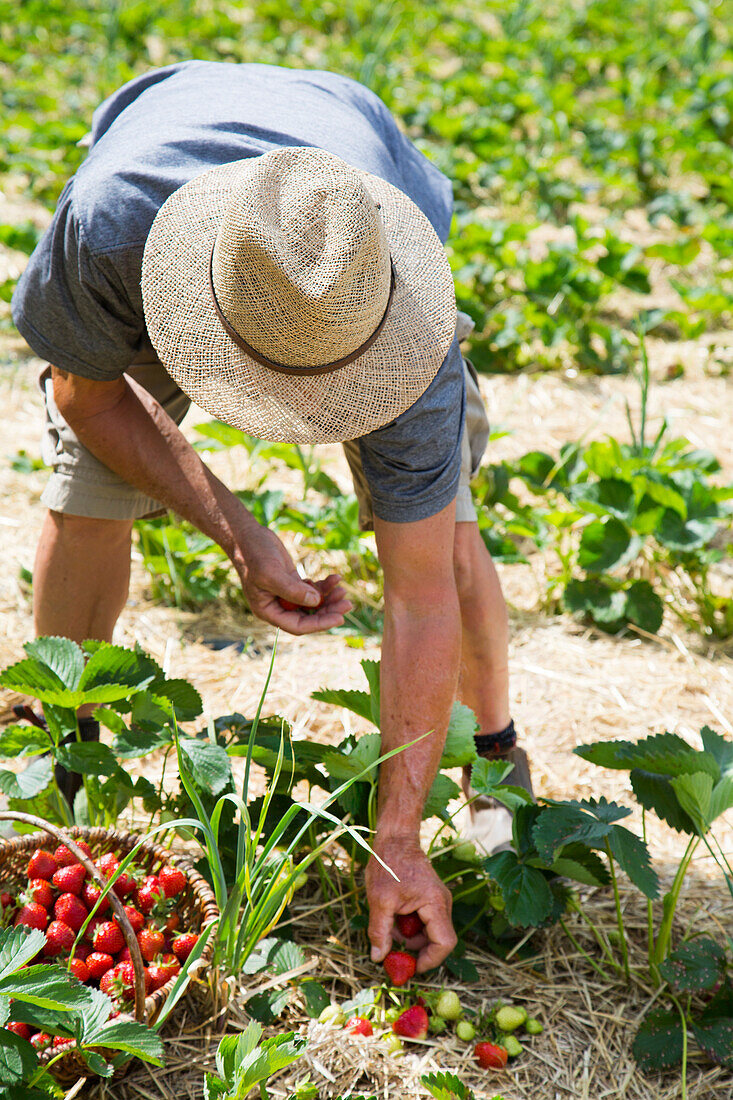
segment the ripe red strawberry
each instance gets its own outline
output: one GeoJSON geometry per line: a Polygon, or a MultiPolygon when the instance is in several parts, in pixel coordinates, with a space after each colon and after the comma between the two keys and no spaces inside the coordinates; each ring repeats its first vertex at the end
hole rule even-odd
{"type": "Polygon", "coordinates": [[[159,882],[167,898],[171,898],[176,896],[182,892],[186,885],[187,881],[186,876],[183,871],[178,868],[171,866],[164,866],[159,874],[159,882]]]}
{"type": "Polygon", "coordinates": [[[416,937],[424,931],[424,924],[416,911],[408,914],[400,914],[396,916],[396,923],[400,932],[407,940],[416,937]]]}
{"type": "Polygon", "coordinates": [[[49,881],[58,869],[58,865],[53,855],[44,849],[36,849],[30,859],[27,868],[28,879],[43,879],[49,881]]]}
{"type": "MultiPolygon", "coordinates": [[[[132,962],[121,962],[105,973],[100,980],[100,989],[109,996],[120,1001],[131,1001],[134,997],[135,979],[134,968],[132,962]]],[[[146,969],[144,973],[146,994],[152,990],[152,982],[146,969]]]]}
{"type": "Polygon", "coordinates": [[[112,955],[105,952],[91,952],[86,959],[86,963],[90,976],[95,979],[101,978],[108,970],[112,969],[114,962],[112,955]]]}
{"type": "Polygon", "coordinates": [[[0,908],[7,908],[14,904],[14,900],[11,894],[6,891],[0,892],[0,908]]]}
{"type": "Polygon", "coordinates": [[[401,986],[407,983],[414,975],[416,971],[416,959],[405,951],[390,951],[383,961],[383,965],[393,986],[401,986]]]}
{"type": "Polygon", "coordinates": [[[95,950],[115,955],[123,948],[125,943],[123,934],[117,922],[113,921],[100,922],[95,929],[94,937],[92,942],[95,950]]]}
{"type": "Polygon", "coordinates": [[[181,968],[177,959],[172,955],[165,955],[159,961],[151,963],[147,970],[153,984],[153,989],[160,988],[179,973],[181,968]]]}
{"type": "MultiPolygon", "coordinates": [[[[77,858],[66,845],[61,844],[55,849],[53,856],[59,867],[63,867],[72,865],[78,862],[77,858]]],[[[91,858],[91,850],[87,842],[77,839],[76,844],[84,853],[87,857],[91,858]]]]}
{"type": "Polygon", "coordinates": [[[158,902],[165,897],[164,893],[159,881],[156,877],[152,876],[153,881],[147,878],[143,885],[137,890],[137,908],[144,914],[149,914],[158,902]]]}
{"type": "Polygon", "coordinates": [[[74,956],[81,959],[82,961],[86,961],[87,957],[91,952],[91,946],[81,943],[76,946],[74,952],[74,956]]]}
{"type": "Polygon", "coordinates": [[[39,1051],[45,1050],[52,1043],[52,1037],[45,1033],[37,1032],[32,1035],[29,1041],[34,1048],[39,1051]]]}
{"type": "Polygon", "coordinates": [[[116,961],[119,962],[128,961],[132,961],[132,956],[129,947],[125,946],[117,955],[116,961]]]}
{"type": "Polygon", "coordinates": [[[5,1028],[27,1041],[31,1039],[32,1031],[27,1023],[16,1021],[6,1023],[5,1028]]]}
{"type": "Polygon", "coordinates": [[[62,921],[76,932],[82,927],[88,916],[88,912],[82,900],[72,893],[63,893],[57,900],[54,906],[54,914],[57,921],[62,921]]]}
{"type": "Polygon", "coordinates": [[[94,936],[98,927],[105,922],[104,918],[95,915],[91,919],[84,933],[83,938],[86,942],[93,945],[94,936]]]}
{"type": "Polygon", "coordinates": [[[508,1059],[508,1055],[507,1051],[504,1047],[487,1042],[480,1042],[475,1046],[474,1055],[477,1061],[482,1068],[496,1068],[500,1069],[506,1066],[508,1059]]]}
{"type": "Polygon", "coordinates": [[[67,892],[76,895],[80,894],[87,872],[81,864],[75,863],[59,868],[54,874],[51,881],[56,888],[65,893],[67,892]]]}
{"type": "Polygon", "coordinates": [[[90,971],[85,961],[84,961],[76,956],[69,961],[68,969],[73,974],[82,982],[86,983],[90,977],[90,971]]]}
{"type": "Polygon", "coordinates": [[[180,917],[178,913],[174,911],[167,916],[164,927],[167,932],[176,931],[180,925],[180,917]]]}
{"type": "Polygon", "coordinates": [[[58,955],[65,951],[69,950],[73,944],[75,939],[75,932],[71,927],[62,921],[56,920],[49,924],[46,934],[46,942],[43,949],[44,956],[52,957],[58,955]]]}
{"type": "Polygon", "coordinates": [[[49,921],[49,916],[47,910],[41,905],[35,902],[30,902],[22,907],[17,916],[15,921],[15,925],[25,925],[31,928],[45,930],[49,921]]]}
{"type": "Polygon", "coordinates": [[[112,887],[119,898],[124,899],[132,895],[135,891],[137,887],[136,879],[126,870],[119,874],[112,887]]]}
{"type": "MultiPolygon", "coordinates": [[[[162,933],[154,929],[146,928],[138,933],[137,938],[142,956],[145,961],[150,962],[159,954],[163,951],[165,943],[165,938],[162,933]]],[[[193,947],[193,943],[187,953],[187,955],[193,947]]]]}
{"type": "Polygon", "coordinates": [[[196,933],[189,932],[187,933],[180,933],[173,942],[173,953],[180,962],[184,962],[188,957],[196,944],[199,938],[196,933]]]}
{"type": "Polygon", "coordinates": [[[110,902],[107,894],[101,901],[99,901],[102,891],[102,887],[93,882],[86,881],[83,886],[81,896],[89,911],[95,910],[95,915],[101,915],[110,909],[110,902]]]}
{"type": "Polygon", "coordinates": [[[109,852],[100,857],[96,864],[106,879],[110,878],[119,867],[119,861],[113,853],[109,852]]]}
{"type": "Polygon", "coordinates": [[[428,1015],[424,1007],[417,1005],[413,1005],[402,1012],[392,1026],[393,1032],[401,1037],[409,1039],[423,1039],[427,1036],[429,1024],[428,1015]]]}
{"type": "Polygon", "coordinates": [[[347,1022],[344,1029],[353,1035],[373,1036],[373,1028],[371,1022],[364,1017],[356,1016],[347,1022]]]}
{"type": "Polygon", "coordinates": [[[156,965],[166,969],[168,972],[169,977],[177,976],[181,969],[180,961],[171,953],[165,953],[159,960],[156,965]]]}
{"type": "Polygon", "coordinates": [[[76,1041],[72,1038],[61,1036],[57,1036],[52,1039],[52,1044],[55,1051],[61,1048],[70,1048],[76,1045],[76,1041]]]}
{"type": "Polygon", "coordinates": [[[20,903],[35,902],[49,910],[53,904],[54,892],[49,882],[43,879],[35,879],[30,881],[27,887],[19,896],[20,903]]]}
{"type": "Polygon", "coordinates": [[[125,905],[124,910],[127,916],[133,930],[136,934],[142,931],[145,926],[145,918],[133,905],[125,905]]]}

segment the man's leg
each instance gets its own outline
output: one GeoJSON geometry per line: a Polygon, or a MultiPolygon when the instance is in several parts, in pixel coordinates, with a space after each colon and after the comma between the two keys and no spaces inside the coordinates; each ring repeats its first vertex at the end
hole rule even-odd
{"type": "Polygon", "coordinates": [[[90,638],[111,642],[114,625],[126,602],[129,586],[132,521],[96,519],[50,511],[46,515],[38,545],[33,576],[35,629],[38,636],[49,635],[65,636],[79,642],[90,638]]]}
{"type": "MultiPolygon", "coordinates": [[[[462,654],[458,698],[476,713],[481,733],[477,745],[480,754],[493,759],[504,759],[515,765],[507,781],[532,791],[527,754],[514,744],[515,737],[509,709],[508,670],[508,616],[497,573],[475,522],[460,522],[455,525],[454,565],[462,619],[462,654]]],[[[477,798],[471,804],[471,826],[465,835],[488,853],[505,846],[510,842],[512,821],[510,812],[490,798],[477,798]]],[[[464,769],[463,784],[465,796],[470,796],[470,769],[464,769]]]]}

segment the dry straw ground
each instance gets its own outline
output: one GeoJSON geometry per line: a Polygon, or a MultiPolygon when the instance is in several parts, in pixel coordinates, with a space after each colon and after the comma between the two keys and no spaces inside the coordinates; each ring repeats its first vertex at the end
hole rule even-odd
{"type": "MultiPolygon", "coordinates": [[[[570,755],[573,746],[588,741],[674,730],[698,745],[697,731],[704,723],[733,736],[733,672],[729,647],[711,645],[668,621],[660,637],[607,637],[562,617],[549,617],[537,610],[539,563],[500,569],[511,611],[511,693],[514,718],[533,760],[536,789],[541,796],[566,797],[602,794],[623,800],[628,794],[623,775],[603,772],[570,755]]],[[[468,1050],[451,1041],[430,1042],[399,1061],[383,1055],[378,1040],[355,1041],[311,1023],[307,1058],[272,1088],[272,1096],[286,1096],[290,1085],[309,1073],[327,1097],[351,1090],[386,1097],[422,1095],[418,1075],[438,1067],[456,1069],[482,1098],[500,1094],[510,1100],[670,1100],[680,1094],[676,1076],[645,1080],[635,1069],[629,1048],[634,1026],[652,999],[644,987],[604,986],[558,929],[536,938],[537,962],[505,964],[473,951],[482,980],[458,992],[475,1009],[499,996],[526,1003],[545,1023],[545,1033],[509,1071],[490,1077],[473,1069],[468,1050]]],[[[138,561],[134,563],[131,600],[119,624],[118,641],[140,644],[163,662],[171,675],[190,677],[203,694],[207,714],[252,713],[263,683],[274,637],[268,628],[218,607],[196,616],[154,606],[146,597],[147,581],[138,561]],[[235,646],[215,652],[202,640],[214,637],[245,641],[243,653],[235,646]]],[[[5,415],[0,461],[0,611],[0,663],[15,661],[32,632],[31,612],[18,570],[30,569],[43,511],[38,501],[45,475],[13,472],[8,458],[21,450],[37,455],[41,404],[34,380],[39,366],[18,340],[8,336],[1,349],[0,398],[5,415]]],[[[509,457],[535,447],[552,450],[568,439],[612,433],[625,438],[624,397],[636,408],[639,392],[631,379],[574,376],[570,374],[481,379],[493,421],[513,433],[494,444],[495,457],[509,457]]],[[[669,416],[673,432],[716,451],[728,480],[733,480],[732,400],[728,377],[711,372],[708,343],[651,344],[655,382],[651,402],[652,417],[669,416]],[[666,382],[667,368],[680,363],[683,377],[666,382]]],[[[377,654],[376,645],[354,650],[334,636],[304,639],[282,638],[266,711],[283,713],[293,724],[295,735],[330,741],[342,738],[345,724],[358,730],[359,722],[309,698],[318,686],[360,686],[360,658],[377,654]]],[[[138,1068],[114,1086],[83,1086],[80,1095],[125,1099],[201,1098],[203,1067],[212,1065],[217,1022],[197,1022],[183,1013],[169,1030],[169,1065],[163,1071],[138,1068]]],[[[297,903],[292,929],[314,961],[311,972],[342,998],[380,977],[349,929],[352,901],[345,899],[335,914],[337,934],[325,918],[320,895],[312,893],[297,903]]],[[[733,904],[703,855],[695,862],[681,901],[679,925],[720,932],[733,930],[733,904]]],[[[732,1074],[693,1063],[688,1094],[691,1100],[732,1100],[732,1074]]],[[[682,850],[678,836],[661,825],[651,827],[650,844],[658,870],[668,877],[682,850]]],[[[242,455],[232,451],[215,457],[214,466],[225,481],[243,488],[249,475],[242,455]]],[[[596,921],[612,926],[610,897],[600,892],[587,901],[596,921]]],[[[349,479],[338,448],[327,451],[328,470],[347,488],[349,479]]],[[[284,1022],[298,1030],[309,1027],[295,995],[284,1022]]],[[[645,915],[637,896],[624,893],[626,911],[641,930],[645,915]]],[[[720,830],[724,850],[733,855],[733,821],[720,830]]],[[[229,1026],[243,1022],[246,1012],[235,996],[229,1026]]],[[[254,977],[242,985],[239,1000],[264,980],[254,977]]],[[[312,572],[326,571],[325,562],[307,561],[312,572]]],[[[730,355],[718,336],[719,357],[730,355]]]]}

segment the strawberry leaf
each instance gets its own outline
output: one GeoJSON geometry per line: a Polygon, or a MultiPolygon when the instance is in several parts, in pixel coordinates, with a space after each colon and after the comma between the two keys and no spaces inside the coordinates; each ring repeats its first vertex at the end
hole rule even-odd
{"type": "Polygon", "coordinates": [[[714,1062],[733,1069],[733,984],[727,978],[721,987],[706,1007],[699,1019],[692,1022],[693,1033],[698,1044],[714,1062]]]}
{"type": "MultiPolygon", "coordinates": [[[[5,1086],[19,1085],[23,1082],[29,1082],[38,1068],[38,1058],[36,1052],[29,1042],[2,1027],[0,1031],[0,1084],[5,1086]]],[[[29,1095],[24,1084],[22,1096],[29,1095]]]]}
{"type": "Polygon", "coordinates": [[[474,712],[468,707],[456,701],[453,705],[440,764],[442,769],[467,766],[477,760],[474,735],[479,732],[479,726],[474,712]]]}
{"type": "Polygon", "coordinates": [[[63,685],[72,691],[77,688],[84,669],[84,658],[81,648],[74,642],[69,639],[61,637],[41,637],[25,645],[24,650],[30,657],[34,658],[56,674],[63,685]]]}
{"type": "Polygon", "coordinates": [[[631,785],[637,799],[644,809],[651,811],[677,831],[693,835],[696,831],[694,823],[681,807],[673,788],[669,777],[634,768],[630,773],[631,785]]]}
{"type": "Polygon", "coordinates": [[[659,968],[660,973],[676,993],[695,992],[710,989],[722,978],[726,968],[726,957],[725,950],[713,940],[708,937],[700,937],[682,944],[668,955],[659,968]]]}
{"type": "Polygon", "coordinates": [[[514,925],[522,927],[537,926],[547,919],[553,907],[553,898],[547,879],[541,871],[519,861],[515,851],[503,851],[488,857],[483,863],[488,874],[496,881],[505,903],[505,917],[514,925]]]}
{"type": "Polygon", "coordinates": [[[7,770],[0,771],[0,791],[10,799],[31,799],[47,788],[51,782],[53,767],[50,757],[44,756],[33,760],[24,771],[17,773],[7,770]]]}
{"type": "Polygon", "coordinates": [[[639,1027],[632,1046],[632,1052],[637,1064],[642,1071],[648,1073],[669,1069],[679,1064],[682,1058],[683,1038],[681,1021],[677,1012],[657,1008],[649,1011],[639,1027]]]}

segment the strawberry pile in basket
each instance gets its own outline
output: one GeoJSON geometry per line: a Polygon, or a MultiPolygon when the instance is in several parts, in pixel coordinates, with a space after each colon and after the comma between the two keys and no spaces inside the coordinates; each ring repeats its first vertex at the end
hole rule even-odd
{"type": "MultiPolygon", "coordinates": [[[[25,925],[45,932],[46,942],[39,960],[65,965],[81,982],[97,986],[112,998],[119,1010],[128,1010],[134,1002],[134,967],[120,926],[113,913],[108,895],[102,899],[79,942],[73,947],[80,929],[99,900],[102,890],[64,844],[52,852],[39,848],[34,851],[27,866],[28,885],[15,896],[5,890],[0,894],[3,924],[25,925]]],[[[144,975],[146,995],[160,988],[178,973],[197,941],[198,934],[180,929],[181,920],[175,905],[187,882],[185,874],[173,865],[165,865],[156,875],[132,874],[133,866],[118,875],[111,888],[122,902],[130,924],[136,935],[144,963],[144,975]]],[[[106,853],[95,862],[104,878],[113,878],[121,863],[113,853],[106,853]]],[[[77,841],[78,847],[91,858],[89,846],[83,841],[77,841]]],[[[27,1025],[19,1024],[8,1027],[26,1029],[27,1025]]]]}

